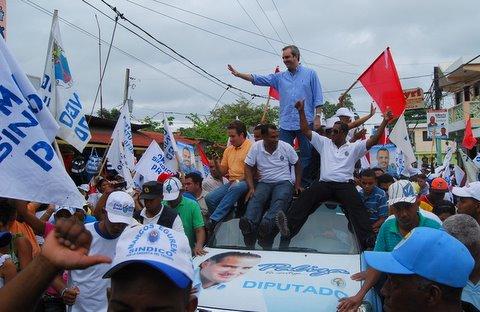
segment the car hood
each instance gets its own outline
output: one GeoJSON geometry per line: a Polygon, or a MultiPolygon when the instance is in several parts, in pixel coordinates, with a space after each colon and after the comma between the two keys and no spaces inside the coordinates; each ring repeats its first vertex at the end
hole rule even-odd
{"type": "Polygon", "coordinates": [[[360,255],[345,255],[317,254],[296,252],[231,250],[225,249],[207,248],[208,255],[194,258],[195,276],[194,287],[198,288],[199,307],[221,309],[237,311],[336,311],[336,307],[340,298],[355,295],[360,288],[360,283],[350,279],[351,275],[360,271],[360,255]],[[200,270],[200,265],[212,256],[232,251],[232,255],[249,252],[260,256],[258,264],[241,275],[228,281],[205,288],[205,271],[200,270]]]}

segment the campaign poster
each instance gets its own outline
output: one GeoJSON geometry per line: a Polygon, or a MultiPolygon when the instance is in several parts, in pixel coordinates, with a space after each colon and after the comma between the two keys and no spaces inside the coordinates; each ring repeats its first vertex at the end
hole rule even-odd
{"type": "Polygon", "coordinates": [[[448,140],[449,127],[448,120],[448,110],[444,109],[442,110],[431,110],[427,111],[427,137],[430,139],[436,138],[446,140],[448,140]]]}
{"type": "Polygon", "coordinates": [[[180,169],[183,173],[187,174],[191,172],[197,171],[197,170],[195,166],[195,158],[194,147],[191,145],[181,142],[177,141],[177,145],[179,153],[180,161],[180,169]]]}
{"type": "Polygon", "coordinates": [[[376,145],[371,148],[369,152],[370,154],[370,164],[371,168],[381,168],[384,172],[389,174],[393,176],[397,176],[396,160],[397,152],[397,147],[393,144],[388,144],[384,145],[376,145]]]}
{"type": "Polygon", "coordinates": [[[6,28],[7,24],[6,13],[7,8],[6,7],[6,0],[0,0],[0,35],[5,38],[6,38],[6,28]]]}

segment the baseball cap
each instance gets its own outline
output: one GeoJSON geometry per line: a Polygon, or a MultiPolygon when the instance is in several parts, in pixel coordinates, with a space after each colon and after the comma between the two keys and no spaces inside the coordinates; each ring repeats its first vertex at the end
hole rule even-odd
{"type": "Polygon", "coordinates": [[[115,223],[122,223],[129,224],[131,223],[134,209],[134,200],[130,195],[123,191],[113,191],[108,197],[106,204],[106,208],[107,216],[110,222],[115,223]]]}
{"type": "Polygon", "coordinates": [[[8,245],[11,241],[12,237],[12,234],[8,231],[0,231],[0,247],[4,247],[8,245]]]}
{"type": "Polygon", "coordinates": [[[144,183],[142,186],[142,191],[140,195],[140,199],[154,199],[162,196],[163,194],[163,189],[162,184],[156,181],[151,181],[144,183]]]}
{"type": "Polygon", "coordinates": [[[389,199],[387,204],[392,205],[399,202],[415,203],[417,199],[417,195],[413,185],[410,181],[406,180],[399,180],[389,186],[388,191],[388,197],[389,199]]]}
{"type": "Polygon", "coordinates": [[[73,215],[75,212],[75,208],[73,207],[68,206],[64,205],[58,206],[60,205],[55,205],[55,209],[54,214],[56,214],[61,211],[64,210],[68,211],[71,214],[69,215],[73,215]]]}
{"type": "Polygon", "coordinates": [[[365,251],[365,259],[368,265],[379,271],[387,273],[409,275],[416,274],[435,282],[453,287],[460,288],[465,287],[475,263],[468,249],[459,241],[445,231],[426,227],[417,227],[412,230],[408,236],[397,245],[392,252],[385,252],[365,251]]]}
{"type": "Polygon", "coordinates": [[[438,177],[434,179],[433,179],[431,183],[430,189],[432,190],[441,191],[448,191],[448,184],[445,179],[441,178],[442,177],[438,177]]]}
{"type": "Polygon", "coordinates": [[[460,197],[470,197],[480,201],[480,182],[478,181],[470,183],[463,187],[453,187],[452,193],[457,196],[460,197]]]}
{"type": "Polygon", "coordinates": [[[335,117],[345,116],[349,117],[353,119],[354,118],[354,114],[349,109],[345,107],[340,107],[336,112],[335,117]]]}
{"type": "Polygon", "coordinates": [[[178,178],[172,177],[173,178],[169,178],[164,182],[163,187],[164,200],[168,201],[177,199],[180,193],[181,187],[182,189],[182,184],[178,178]]]}
{"type": "Polygon", "coordinates": [[[90,188],[88,184],[82,184],[77,187],[78,189],[83,191],[85,192],[89,192],[90,188]]]}
{"type": "Polygon", "coordinates": [[[335,117],[331,117],[327,119],[326,120],[326,124],[325,129],[332,129],[335,123],[336,122],[341,120],[339,118],[334,116],[335,117]]]}
{"type": "Polygon", "coordinates": [[[169,178],[173,177],[174,175],[170,173],[164,172],[160,174],[157,179],[157,182],[163,183],[169,178]]]}
{"type": "Polygon", "coordinates": [[[116,272],[129,264],[136,263],[145,264],[164,274],[180,288],[186,288],[193,280],[194,271],[192,262],[190,245],[185,234],[156,224],[151,223],[147,225],[140,225],[129,227],[123,232],[119,238],[116,248],[115,256],[110,269],[105,274],[102,278],[109,278],[116,272]]]}

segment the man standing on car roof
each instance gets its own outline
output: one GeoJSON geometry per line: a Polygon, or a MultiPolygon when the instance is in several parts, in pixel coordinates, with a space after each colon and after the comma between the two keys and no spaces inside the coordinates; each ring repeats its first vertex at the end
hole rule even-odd
{"type": "Polygon", "coordinates": [[[303,101],[298,101],[295,106],[299,114],[301,131],[319,153],[321,163],[320,182],[313,185],[303,193],[293,204],[287,215],[281,210],[277,216],[277,224],[282,235],[283,245],[288,245],[290,239],[298,233],[310,214],[318,208],[319,204],[328,200],[337,200],[345,209],[348,217],[357,235],[361,248],[365,249],[373,244],[374,237],[368,212],[363,203],[355,187],[353,173],[356,162],[362,158],[371,147],[377,143],[387,124],[392,118],[391,112],[387,112],[377,132],[367,140],[359,140],[354,143],[350,143],[346,139],[349,129],[347,124],[338,121],[333,126],[331,139],[322,136],[310,129],[305,114],[303,101]]]}

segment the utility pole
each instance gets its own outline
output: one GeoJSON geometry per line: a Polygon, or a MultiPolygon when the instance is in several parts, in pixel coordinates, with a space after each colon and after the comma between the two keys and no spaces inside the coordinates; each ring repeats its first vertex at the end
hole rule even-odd
{"type": "MultiPolygon", "coordinates": [[[[440,69],[437,65],[434,69],[433,93],[434,104],[435,106],[435,110],[439,110],[441,109],[441,105],[442,91],[440,87],[439,81],[440,73],[440,69]]],[[[436,156],[436,161],[438,165],[442,163],[442,156],[441,139],[436,137],[435,136],[436,156]]]]}
{"type": "Polygon", "coordinates": [[[124,91],[123,105],[125,105],[126,104],[128,99],[128,95],[130,80],[130,69],[128,68],[126,68],[125,78],[124,91]]]}

